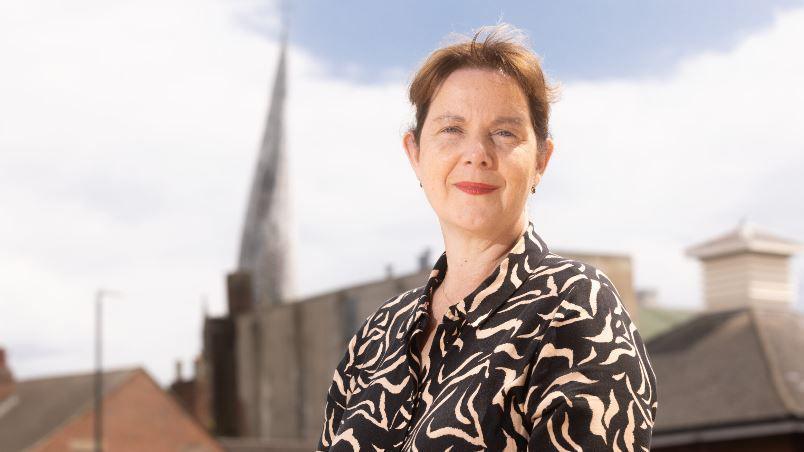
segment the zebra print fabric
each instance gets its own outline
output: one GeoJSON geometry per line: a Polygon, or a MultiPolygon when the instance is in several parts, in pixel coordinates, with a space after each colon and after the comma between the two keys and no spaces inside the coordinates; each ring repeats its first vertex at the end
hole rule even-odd
{"type": "Polygon", "coordinates": [[[491,275],[465,299],[450,307],[436,330],[429,354],[429,366],[423,367],[417,344],[426,329],[430,298],[447,271],[445,252],[437,261],[425,285],[387,300],[357,329],[334,373],[324,408],[323,428],[317,447],[319,451],[381,450],[424,451],[526,450],[541,451],[648,451],[657,408],[656,380],[642,339],[623,305],[613,284],[601,271],[589,265],[550,253],[530,221],[523,235],[491,275]]]}

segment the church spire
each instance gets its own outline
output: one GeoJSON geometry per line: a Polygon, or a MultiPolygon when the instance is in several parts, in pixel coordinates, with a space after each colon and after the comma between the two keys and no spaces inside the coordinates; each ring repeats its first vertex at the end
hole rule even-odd
{"type": "Polygon", "coordinates": [[[266,123],[248,203],[241,241],[238,270],[250,273],[253,287],[253,300],[257,303],[280,303],[288,297],[289,281],[289,217],[288,182],[285,151],[284,108],[286,92],[286,67],[287,33],[283,30],[280,53],[266,123]]]}

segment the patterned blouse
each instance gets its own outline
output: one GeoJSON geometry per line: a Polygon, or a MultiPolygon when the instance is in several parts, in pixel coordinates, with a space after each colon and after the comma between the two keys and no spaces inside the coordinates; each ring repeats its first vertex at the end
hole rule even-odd
{"type": "Polygon", "coordinates": [[[418,343],[424,340],[431,297],[447,271],[446,252],[437,261],[426,284],[385,301],[356,331],[336,369],[324,406],[323,430],[317,447],[319,451],[381,450],[460,451],[490,450],[579,451],[648,451],[657,409],[656,380],[641,337],[620,300],[614,285],[601,271],[589,265],[550,253],[530,222],[522,236],[490,276],[467,297],[449,308],[435,332],[429,354],[429,366],[422,366],[418,343]]]}

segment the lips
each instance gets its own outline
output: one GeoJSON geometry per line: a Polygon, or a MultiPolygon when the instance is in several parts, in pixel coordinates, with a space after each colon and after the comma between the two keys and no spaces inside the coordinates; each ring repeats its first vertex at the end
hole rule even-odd
{"type": "Polygon", "coordinates": [[[474,182],[463,181],[458,183],[454,184],[456,187],[469,194],[475,195],[486,194],[491,192],[497,189],[497,186],[474,182]]]}

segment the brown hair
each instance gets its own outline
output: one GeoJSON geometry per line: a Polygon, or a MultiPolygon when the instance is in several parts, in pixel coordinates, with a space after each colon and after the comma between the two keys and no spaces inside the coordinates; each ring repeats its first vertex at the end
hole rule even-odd
{"type": "Polygon", "coordinates": [[[551,103],[556,101],[558,88],[548,85],[541,67],[540,57],[526,46],[524,33],[508,24],[502,23],[497,25],[478,28],[471,40],[465,36],[459,36],[461,41],[435,50],[428,56],[415,75],[409,89],[409,99],[415,110],[415,123],[410,129],[414,135],[416,143],[419,143],[421,133],[430,105],[435,93],[446,78],[455,70],[466,67],[499,70],[515,79],[522,89],[527,99],[533,127],[539,143],[539,149],[549,135],[548,124],[551,103]]]}

